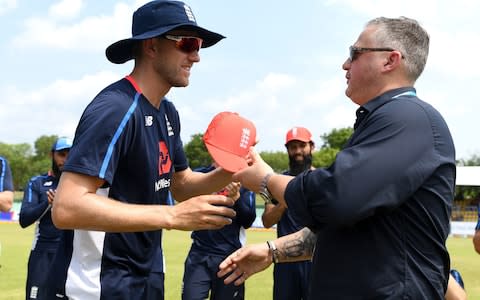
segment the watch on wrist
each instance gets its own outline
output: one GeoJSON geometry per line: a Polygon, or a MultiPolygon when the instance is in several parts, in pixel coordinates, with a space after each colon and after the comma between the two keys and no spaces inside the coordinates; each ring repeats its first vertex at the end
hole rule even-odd
{"type": "Polygon", "coordinates": [[[268,181],[273,174],[274,173],[269,173],[265,175],[265,176],[262,180],[260,189],[259,193],[265,202],[265,204],[271,204],[273,199],[273,197],[267,187],[268,181]]]}

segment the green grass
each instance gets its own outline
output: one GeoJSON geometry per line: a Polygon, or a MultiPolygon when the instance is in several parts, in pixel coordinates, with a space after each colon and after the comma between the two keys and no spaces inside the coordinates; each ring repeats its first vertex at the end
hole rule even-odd
{"type": "MultiPolygon", "coordinates": [[[[24,288],[28,256],[33,236],[33,225],[26,229],[21,229],[17,223],[0,223],[0,240],[2,244],[2,249],[0,255],[0,300],[25,299],[24,288]]],[[[165,231],[163,243],[165,251],[167,268],[165,285],[166,289],[165,299],[180,299],[180,295],[184,261],[190,247],[190,232],[173,231],[165,231]]],[[[464,279],[469,299],[480,299],[480,257],[473,249],[471,238],[452,237],[446,242],[451,256],[452,266],[460,271],[464,279]]],[[[272,267],[263,272],[255,275],[246,282],[246,299],[272,299],[272,267]]],[[[247,230],[248,243],[262,242],[275,237],[275,232],[271,230],[247,230]]]]}
{"type": "MultiPolygon", "coordinates": [[[[163,245],[165,250],[166,262],[165,299],[180,299],[184,265],[185,258],[188,253],[191,244],[190,233],[186,232],[171,230],[173,231],[164,231],[163,245]]],[[[246,283],[246,299],[272,299],[272,289],[273,281],[272,275],[273,269],[271,265],[268,269],[251,277],[246,283]]],[[[248,243],[252,243],[263,242],[269,239],[275,238],[275,231],[271,230],[252,230],[247,230],[247,239],[248,243]]]]}
{"type": "MultiPolygon", "coordinates": [[[[31,247],[33,235],[33,226],[23,229],[16,223],[7,222],[3,223],[0,222],[0,240],[2,247],[0,255],[0,300],[25,299],[25,282],[28,257],[31,247]]],[[[181,287],[183,273],[184,261],[191,245],[190,232],[174,231],[164,231],[164,237],[163,242],[166,259],[166,276],[165,287],[166,291],[165,299],[180,299],[181,287]]],[[[267,299],[271,298],[272,292],[272,268],[255,275],[246,283],[246,299],[267,299]]],[[[247,230],[247,238],[249,243],[262,242],[275,237],[275,232],[271,230],[247,230]]]]}

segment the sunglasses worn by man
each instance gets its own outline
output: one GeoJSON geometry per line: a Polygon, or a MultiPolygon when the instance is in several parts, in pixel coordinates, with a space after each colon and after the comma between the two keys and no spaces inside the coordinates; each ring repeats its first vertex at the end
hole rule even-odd
{"type": "MultiPolygon", "coordinates": [[[[369,52],[391,52],[396,51],[395,49],[387,47],[374,48],[364,47],[360,47],[350,46],[349,49],[349,58],[350,62],[353,62],[356,58],[357,60],[358,56],[362,53],[369,52]]],[[[403,58],[404,58],[403,54],[402,57],[403,58]]]]}
{"type": "Polygon", "coordinates": [[[162,36],[167,40],[175,41],[175,47],[179,50],[186,53],[190,53],[194,51],[199,51],[202,45],[203,41],[202,39],[198,37],[188,36],[166,35],[162,36]]]}

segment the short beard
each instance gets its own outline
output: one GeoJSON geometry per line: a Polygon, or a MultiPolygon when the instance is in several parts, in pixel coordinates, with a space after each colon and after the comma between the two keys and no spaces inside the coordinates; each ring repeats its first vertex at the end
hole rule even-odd
{"type": "Polygon", "coordinates": [[[52,158],[52,171],[54,176],[58,178],[59,178],[62,172],[58,166],[52,158]]]}
{"type": "Polygon", "coordinates": [[[291,175],[295,176],[301,173],[306,170],[310,169],[312,165],[312,157],[311,153],[303,156],[303,161],[300,162],[296,160],[293,156],[289,156],[289,171],[291,175]]]}

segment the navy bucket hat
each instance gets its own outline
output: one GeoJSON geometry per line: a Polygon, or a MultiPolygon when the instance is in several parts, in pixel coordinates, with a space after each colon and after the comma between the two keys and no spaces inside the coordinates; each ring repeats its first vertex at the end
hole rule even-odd
{"type": "Polygon", "coordinates": [[[115,42],[106,49],[106,55],[109,61],[117,64],[121,64],[133,58],[132,48],[136,41],[147,39],[162,35],[172,30],[180,27],[193,30],[198,33],[199,37],[203,39],[202,48],[206,48],[212,46],[225,37],[221,35],[198,26],[192,11],[190,7],[181,1],[157,0],[148,3],[142,6],[135,11],[133,15],[132,30],[132,37],[115,42]]]}

